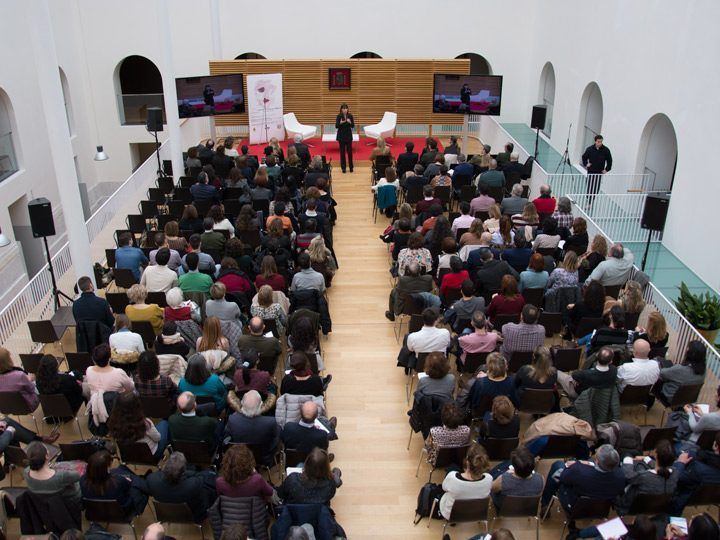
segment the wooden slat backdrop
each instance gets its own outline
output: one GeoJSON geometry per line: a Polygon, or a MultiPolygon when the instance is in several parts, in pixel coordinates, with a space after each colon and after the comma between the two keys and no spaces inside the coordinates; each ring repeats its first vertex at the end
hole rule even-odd
{"type": "MultiPolygon", "coordinates": [[[[452,114],[436,114],[432,112],[433,73],[446,73],[469,74],[470,62],[466,59],[438,60],[364,59],[332,60],[235,60],[210,62],[210,75],[240,73],[244,74],[283,73],[283,99],[285,112],[295,112],[300,122],[315,125],[334,123],[340,104],[344,102],[348,103],[358,126],[379,122],[384,111],[398,112],[398,124],[462,124],[464,116],[452,114]],[[328,71],[330,67],[351,68],[351,90],[328,90],[328,71]]],[[[221,126],[248,125],[248,114],[244,113],[237,115],[221,115],[216,117],[216,125],[221,126]]],[[[245,78],[245,92],[247,97],[247,79],[245,78]]]]}

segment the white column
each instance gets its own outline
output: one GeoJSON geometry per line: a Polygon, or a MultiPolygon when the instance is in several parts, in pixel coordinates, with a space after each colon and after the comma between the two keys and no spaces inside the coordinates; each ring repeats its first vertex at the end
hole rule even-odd
{"type": "MultiPolygon", "coordinates": [[[[217,60],[223,59],[222,47],[221,30],[220,15],[219,0],[208,0],[210,9],[210,14],[211,28],[210,32],[212,43],[213,58],[217,60]]],[[[217,138],[217,133],[215,120],[214,116],[209,116],[210,137],[215,141],[217,138]]]]}
{"type": "MultiPolygon", "coordinates": [[[[52,142],[47,150],[51,156],[66,228],[72,262],[77,277],[88,276],[94,281],[93,267],[90,254],[90,244],[84,220],[81,200],[74,163],[74,156],[68,131],[57,56],[49,7],[48,0],[32,0],[27,3],[28,27],[31,37],[41,102],[43,109],[48,137],[52,142]]],[[[43,129],[42,125],[35,129],[43,129]]]]}
{"type": "Polygon", "coordinates": [[[164,101],[169,143],[170,158],[172,162],[174,176],[175,180],[184,175],[184,164],[182,158],[183,149],[180,128],[180,123],[175,82],[175,69],[173,55],[172,37],[170,27],[170,15],[169,0],[161,0],[156,3],[157,8],[156,12],[158,21],[158,26],[160,34],[162,66],[161,70],[163,82],[164,101]]]}

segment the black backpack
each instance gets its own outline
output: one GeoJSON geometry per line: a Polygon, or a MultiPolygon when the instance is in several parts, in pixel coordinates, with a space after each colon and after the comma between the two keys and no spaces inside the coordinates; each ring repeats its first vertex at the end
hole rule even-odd
{"type": "Polygon", "coordinates": [[[441,485],[433,483],[426,483],[420,490],[418,495],[417,506],[415,513],[414,525],[417,525],[423,517],[432,517],[434,519],[442,519],[439,509],[439,500],[444,493],[444,491],[441,485]],[[432,516],[431,513],[433,507],[433,503],[437,498],[438,502],[435,506],[435,511],[432,516]]]}

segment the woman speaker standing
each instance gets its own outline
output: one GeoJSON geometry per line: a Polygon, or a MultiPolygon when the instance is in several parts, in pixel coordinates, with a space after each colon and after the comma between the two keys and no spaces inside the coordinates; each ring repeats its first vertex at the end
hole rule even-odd
{"type": "Polygon", "coordinates": [[[352,149],[354,120],[353,115],[349,113],[349,106],[344,102],[340,107],[340,111],[336,118],[336,123],[335,125],[337,130],[336,139],[338,141],[340,154],[342,172],[346,173],[346,154],[351,174],[353,171],[353,164],[352,149]]]}

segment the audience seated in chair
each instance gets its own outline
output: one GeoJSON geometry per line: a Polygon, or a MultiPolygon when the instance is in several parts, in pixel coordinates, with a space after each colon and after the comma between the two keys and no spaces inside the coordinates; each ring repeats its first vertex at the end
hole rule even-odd
{"type": "Polygon", "coordinates": [[[467,452],[462,472],[454,471],[449,472],[443,481],[442,486],[445,492],[441,498],[439,504],[440,513],[445,519],[449,519],[451,514],[453,505],[456,500],[475,499],[482,499],[490,496],[492,477],[488,474],[489,460],[485,449],[477,444],[473,444],[467,452]]]}
{"type": "Polygon", "coordinates": [[[416,400],[428,395],[435,395],[451,400],[453,396],[455,388],[455,375],[450,372],[450,365],[449,360],[444,353],[438,351],[429,353],[425,361],[425,370],[423,374],[419,375],[418,385],[414,395],[416,400]]]}
{"type": "Polygon", "coordinates": [[[201,293],[208,294],[213,283],[213,279],[207,274],[199,270],[199,254],[192,252],[186,255],[185,262],[187,268],[186,272],[179,277],[179,288],[185,293],[197,292],[201,293]]]}
{"type": "Polygon", "coordinates": [[[87,276],[83,276],[78,280],[77,285],[81,295],[74,300],[72,308],[73,316],[76,323],[95,321],[103,324],[108,327],[112,327],[114,323],[113,315],[109,305],[106,300],[95,295],[95,288],[91,279],[87,276]]]}
{"type": "Polygon", "coordinates": [[[227,390],[218,375],[212,373],[208,366],[207,361],[203,355],[199,353],[195,353],[188,358],[188,365],[184,376],[180,381],[178,385],[179,391],[183,393],[191,393],[195,396],[212,398],[212,403],[204,404],[202,410],[208,413],[216,415],[225,409],[226,404],[227,390]]]}
{"type": "Polygon", "coordinates": [[[525,389],[542,390],[555,390],[558,376],[557,371],[553,365],[550,350],[544,346],[538,346],[533,352],[533,359],[531,365],[524,365],[519,369],[514,378],[518,400],[519,402],[525,389]]]}
{"type": "Polygon", "coordinates": [[[85,474],[81,477],[79,482],[83,498],[116,501],[128,515],[134,516],[143,514],[149,497],[141,490],[145,487],[145,481],[123,466],[111,470],[113,456],[106,450],[99,450],[89,457],[85,474]]]}
{"type": "Polygon", "coordinates": [[[610,387],[615,385],[617,380],[617,367],[611,364],[614,358],[614,351],[609,347],[602,347],[595,356],[596,364],[588,369],[576,370],[570,375],[560,371],[558,372],[557,377],[558,382],[570,399],[575,399],[579,394],[588,389],[593,388],[601,389],[610,387]]]}
{"type": "Polygon", "coordinates": [[[669,402],[682,385],[699,384],[705,380],[707,351],[703,343],[698,340],[693,340],[688,345],[685,357],[683,361],[672,366],[661,369],[659,375],[660,390],[655,390],[655,394],[661,394],[663,398],[669,402]]]}
{"type": "Polygon", "coordinates": [[[206,516],[208,509],[217,496],[215,488],[216,474],[209,470],[191,471],[187,470],[187,461],[183,453],[175,451],[171,454],[160,470],[149,474],[146,479],[147,488],[149,495],[159,502],[180,504],[185,502],[190,508],[196,523],[202,523],[206,516]]]}
{"type": "Polygon", "coordinates": [[[407,338],[407,347],[410,352],[419,353],[424,353],[437,352],[446,353],[451,343],[450,332],[446,329],[437,327],[439,316],[438,310],[434,308],[427,308],[422,311],[423,326],[419,331],[409,334],[407,338]]]}
{"type": "Polygon", "coordinates": [[[274,493],[274,488],[256,470],[256,463],[253,454],[246,444],[233,444],[224,452],[222,463],[219,474],[216,478],[215,485],[218,496],[233,497],[262,497],[269,501],[274,493]]]}
{"type": "MultiPolygon", "coordinates": [[[[170,250],[164,247],[157,250],[155,258],[155,264],[151,264],[144,269],[140,282],[140,285],[144,286],[148,292],[166,292],[178,285],[178,277],[176,271],[169,267],[170,257],[170,250]]],[[[177,268],[180,266],[180,258],[178,254],[177,268]]]]}
{"type": "Polygon", "coordinates": [[[73,412],[77,413],[84,401],[82,391],[82,383],[83,374],[70,372],[66,373],[59,372],[58,360],[52,355],[46,354],[41,357],[35,379],[35,383],[38,395],[48,395],[61,394],[66,398],[73,412]]]}
{"type": "Polygon", "coordinates": [[[544,345],[545,335],[545,330],[543,326],[538,324],[539,316],[539,309],[531,304],[527,304],[523,306],[519,323],[507,323],[500,329],[503,337],[503,343],[500,350],[509,360],[513,352],[530,352],[535,351],[537,347],[544,345]]]}
{"type": "Polygon", "coordinates": [[[124,232],[119,235],[118,240],[118,247],[115,251],[115,269],[126,269],[131,270],[136,281],[140,280],[142,272],[142,268],[147,265],[149,261],[141,249],[133,246],[133,235],[129,232],[124,232]]]}
{"type": "Polygon", "coordinates": [[[616,243],[610,247],[607,259],[599,263],[592,271],[585,281],[587,283],[592,280],[599,281],[604,287],[619,285],[624,285],[631,275],[634,261],[634,257],[631,251],[620,243],[616,243]]]}
{"type": "Polygon", "coordinates": [[[491,399],[497,396],[507,396],[516,404],[515,391],[513,377],[508,375],[507,370],[507,361],[501,353],[490,353],[487,358],[486,371],[479,371],[476,376],[467,383],[470,387],[468,399],[472,407],[480,405],[483,399],[491,399]]]}
{"type": "Polygon", "coordinates": [[[280,429],[272,416],[261,416],[262,398],[256,390],[250,390],[243,395],[241,402],[241,410],[230,415],[225,431],[225,436],[230,438],[231,442],[238,442],[261,446],[262,464],[267,465],[271,464],[278,447],[280,434],[280,429]]]}
{"type": "Polygon", "coordinates": [[[137,371],[134,378],[135,389],[140,397],[147,397],[156,398],[163,397],[168,399],[168,402],[174,405],[178,392],[177,386],[169,376],[160,373],[160,366],[157,353],[153,351],[146,351],[141,353],[138,360],[137,371]]]}
{"type": "Polygon", "coordinates": [[[518,437],[520,426],[520,419],[510,398],[505,395],[496,395],[492,401],[492,408],[484,414],[480,428],[480,434],[479,441],[489,438],[498,439],[505,439],[518,437]]]}
{"type": "MultiPolygon", "coordinates": [[[[283,500],[284,504],[320,504],[329,505],[336,492],[336,489],[342,485],[341,473],[338,468],[330,469],[330,460],[327,452],[319,448],[315,448],[308,455],[303,465],[302,473],[294,472],[288,475],[281,486],[277,488],[277,494],[283,500]]],[[[288,464],[294,466],[298,464],[288,464]]]]}
{"type": "Polygon", "coordinates": [[[535,456],[524,446],[520,446],[512,451],[510,460],[511,470],[503,463],[495,469],[499,474],[495,476],[492,485],[492,497],[494,506],[499,510],[502,506],[503,499],[507,496],[518,497],[529,497],[538,496],[543,492],[544,480],[543,476],[535,471],[535,456]]]}
{"type": "Polygon", "coordinates": [[[462,408],[457,405],[454,401],[448,401],[443,406],[441,410],[441,416],[442,426],[430,427],[430,433],[426,439],[424,448],[427,452],[427,462],[434,466],[439,448],[447,448],[458,447],[466,445],[470,440],[471,431],[469,426],[464,425],[465,414],[462,408]]]}
{"type": "MultiPolygon", "coordinates": [[[[485,302],[483,296],[474,296],[475,289],[472,280],[466,279],[461,284],[460,291],[462,296],[447,309],[443,315],[444,321],[452,325],[453,329],[459,333],[460,329],[458,325],[461,320],[471,320],[476,312],[485,312],[485,302]]],[[[473,352],[486,352],[484,351],[470,351],[473,352]]]]}
{"type": "Polygon", "coordinates": [[[281,435],[281,439],[285,448],[289,448],[302,453],[309,453],[315,448],[319,448],[327,451],[329,444],[328,434],[323,425],[318,422],[319,412],[317,404],[312,401],[307,401],[302,404],[301,411],[301,419],[297,422],[289,422],[284,425],[281,435]]]}
{"type": "Polygon", "coordinates": [[[197,411],[196,396],[191,392],[182,392],[177,399],[177,412],[168,418],[170,442],[174,441],[205,442],[211,450],[217,447],[220,439],[219,431],[223,426],[215,418],[208,416],[198,416],[197,411]]]}

